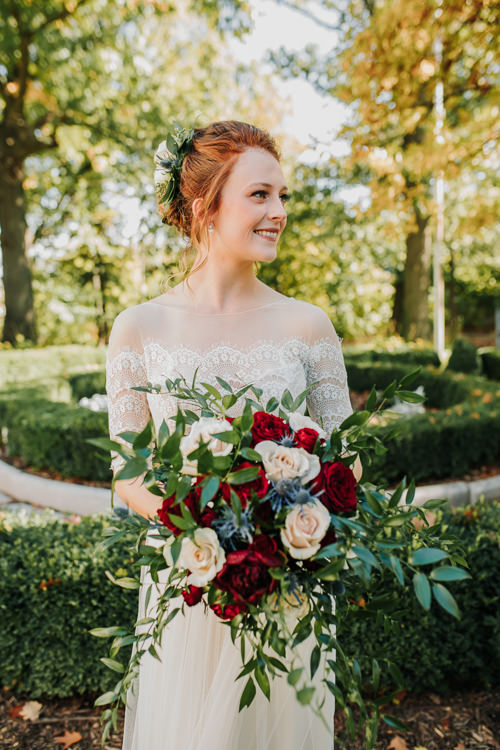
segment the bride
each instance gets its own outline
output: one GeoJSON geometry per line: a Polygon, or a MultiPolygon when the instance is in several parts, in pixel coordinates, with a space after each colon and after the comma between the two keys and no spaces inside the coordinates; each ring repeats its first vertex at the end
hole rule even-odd
{"type": "MultiPolygon", "coordinates": [[[[181,374],[190,379],[198,368],[198,380],[215,384],[218,374],[236,389],[250,382],[263,390],[262,403],[274,396],[279,399],[286,388],[295,396],[315,382],[305,402],[310,416],[329,432],[351,413],[345,368],[339,340],[327,315],[317,306],[282,295],[261,282],[255,275],[254,263],[274,261],[280,236],[285,229],[287,190],[275,142],[266,132],[243,122],[223,121],[190,132],[177,127],[157,150],[155,178],[162,221],[175,227],[190,240],[197,257],[185,280],[165,293],[121,312],[114,321],[108,348],[107,379],[110,436],[116,441],[124,430],[140,431],[152,416],[157,428],[176,412],[169,394],[153,394],[130,390],[133,386],[162,383],[181,374]]],[[[237,713],[242,684],[233,682],[240,665],[239,651],[232,645],[230,630],[211,611],[187,606],[185,615],[174,618],[163,635],[159,661],[147,653],[141,662],[140,674],[127,702],[123,750],[330,750],[333,746],[333,699],[329,696],[323,713],[332,720],[329,731],[308,707],[299,705],[285,678],[272,683],[270,702],[259,692],[251,706],[237,713]]],[[[120,498],[141,515],[153,519],[159,505],[158,497],[149,492],[140,480],[116,480],[115,489],[120,498]]],[[[111,465],[115,474],[122,466],[122,458],[114,453],[111,465]]],[[[144,617],[145,601],[140,594],[139,615],[144,617]]],[[[234,417],[244,405],[236,404],[228,413],[234,417]]],[[[353,467],[358,478],[361,471],[359,462],[353,467]]]]}

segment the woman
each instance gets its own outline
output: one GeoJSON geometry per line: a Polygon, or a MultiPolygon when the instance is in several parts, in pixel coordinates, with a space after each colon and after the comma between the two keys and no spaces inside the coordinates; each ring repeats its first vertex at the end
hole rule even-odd
{"type": "MultiPolygon", "coordinates": [[[[263,390],[263,404],[272,396],[280,397],[286,387],[295,396],[316,381],[307,398],[308,413],[329,432],[352,412],[339,340],[328,317],[319,307],[281,295],[257,279],[254,270],[255,261],[270,262],[276,257],[277,244],[286,223],[285,203],[288,196],[276,145],[266,132],[241,122],[226,121],[188,132],[179,128],[168,138],[169,153],[164,142],[157,151],[155,176],[162,219],[189,238],[196,253],[195,265],[184,281],[160,296],[119,313],[114,323],[108,348],[107,383],[111,437],[125,430],[140,431],[151,415],[157,427],[176,412],[175,403],[170,396],[130,391],[131,386],[162,383],[181,374],[189,379],[198,367],[198,379],[216,385],[217,374],[236,388],[251,382],[263,390]]],[[[173,620],[164,634],[160,661],[148,656],[142,661],[139,679],[127,709],[123,750],[331,750],[334,737],[308,708],[300,706],[285,679],[273,681],[270,702],[260,693],[249,708],[237,713],[243,683],[234,681],[241,659],[231,641],[229,628],[204,608],[195,606],[173,620]]],[[[159,500],[137,480],[117,480],[116,492],[134,511],[154,519],[159,500]]],[[[111,464],[115,472],[120,466],[121,458],[115,455],[111,464]]],[[[235,416],[243,406],[237,403],[228,414],[235,416]]],[[[333,715],[333,700],[328,708],[333,715]]]]}

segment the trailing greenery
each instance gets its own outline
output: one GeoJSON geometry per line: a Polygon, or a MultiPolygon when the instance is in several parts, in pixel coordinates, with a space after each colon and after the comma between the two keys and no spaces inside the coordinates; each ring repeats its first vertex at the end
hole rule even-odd
{"type": "Polygon", "coordinates": [[[458,337],[454,342],[451,355],[447,365],[447,369],[459,372],[474,374],[479,374],[481,370],[481,360],[475,346],[465,338],[458,337]]]}
{"type": "MultiPolygon", "coordinates": [[[[98,662],[101,657],[106,657],[109,646],[107,640],[92,637],[87,631],[116,622],[131,626],[137,616],[137,593],[115,586],[107,579],[105,571],[118,578],[132,576],[134,567],[128,551],[130,540],[124,539],[105,549],[101,545],[104,530],[113,522],[106,516],[85,517],[77,525],[48,514],[26,516],[10,513],[0,518],[0,681],[18,693],[28,694],[33,698],[100,692],[111,689],[118,677],[98,662]]],[[[358,659],[363,669],[374,657],[389,656],[402,668],[404,684],[410,689],[442,691],[469,686],[488,687],[498,683],[500,650],[499,594],[497,583],[500,570],[500,503],[479,503],[472,508],[444,510],[439,532],[447,530],[461,540],[474,582],[453,583],[453,591],[463,615],[460,622],[433,606],[428,614],[418,605],[391,630],[384,632],[383,625],[368,632],[363,607],[337,598],[339,621],[338,636],[346,651],[358,659]]],[[[384,611],[389,600],[397,606],[403,590],[390,580],[384,582],[385,603],[366,597],[366,606],[375,606],[384,611]]]]}
{"type": "Polygon", "coordinates": [[[479,351],[482,363],[482,368],[484,376],[490,379],[496,380],[500,380],[500,350],[496,348],[488,348],[479,351]]]}
{"type": "Polygon", "coordinates": [[[345,602],[337,608],[340,619],[338,638],[348,653],[358,659],[362,670],[371,669],[371,659],[389,657],[401,666],[406,687],[415,692],[435,691],[442,692],[467,688],[489,688],[500,684],[500,620],[498,616],[500,601],[498,582],[500,571],[500,502],[484,502],[456,510],[449,508],[442,513],[441,530],[458,538],[462,544],[474,584],[469,581],[455,583],[452,590],[462,612],[460,620],[444,616],[436,607],[425,613],[416,605],[392,628],[373,628],[366,617],[364,608],[376,607],[389,612],[392,606],[397,610],[398,602],[407,598],[404,591],[390,575],[382,574],[385,603],[368,597],[359,604],[345,602]]]}

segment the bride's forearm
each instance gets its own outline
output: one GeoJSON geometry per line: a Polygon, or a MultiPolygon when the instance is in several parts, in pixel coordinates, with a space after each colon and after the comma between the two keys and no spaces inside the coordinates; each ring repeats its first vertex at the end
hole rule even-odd
{"type": "Polygon", "coordinates": [[[158,510],[162,503],[162,499],[158,496],[150,492],[142,482],[144,475],[131,479],[116,480],[114,487],[115,491],[122,501],[128,505],[133,510],[144,517],[152,520],[156,515],[158,510]]]}

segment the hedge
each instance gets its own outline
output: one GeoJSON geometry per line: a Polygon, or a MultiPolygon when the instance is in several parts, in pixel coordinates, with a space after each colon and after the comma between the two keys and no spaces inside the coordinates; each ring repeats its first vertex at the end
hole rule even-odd
{"type": "Polygon", "coordinates": [[[354,362],[390,363],[399,364],[411,365],[415,367],[419,365],[439,368],[441,363],[437,352],[431,349],[423,349],[411,348],[400,350],[392,351],[365,349],[357,349],[354,347],[345,347],[344,352],[345,359],[354,362]]]}
{"type": "Polygon", "coordinates": [[[2,624],[0,631],[0,682],[19,692],[27,694],[32,698],[56,696],[60,697],[108,690],[116,681],[116,676],[98,660],[108,654],[109,642],[90,636],[88,629],[118,623],[131,624],[136,616],[136,599],[109,581],[104,574],[107,569],[117,576],[131,574],[130,557],[124,544],[103,552],[100,546],[104,527],[110,523],[105,517],[84,517],[78,525],[55,519],[52,514],[35,515],[25,518],[10,513],[0,524],[0,617],[2,624]]]}
{"type": "Polygon", "coordinates": [[[89,438],[101,437],[107,434],[108,426],[108,417],[107,413],[93,411],[67,403],[52,401],[39,397],[35,391],[12,398],[0,398],[0,424],[10,455],[20,456],[35,469],[45,469],[59,473],[62,477],[77,477],[83,479],[103,481],[111,481],[111,471],[108,463],[104,460],[98,450],[93,448],[85,441],[89,438]]]}
{"type": "Polygon", "coordinates": [[[96,393],[103,394],[106,392],[105,385],[105,371],[88,372],[79,373],[68,376],[68,380],[73,399],[77,402],[84,397],[90,397],[96,393]]]}
{"type": "MultiPolygon", "coordinates": [[[[33,698],[100,692],[110,689],[117,677],[99,662],[99,657],[107,655],[110,641],[89,636],[88,629],[116,624],[132,626],[136,616],[137,594],[112,585],[105,575],[106,569],[116,576],[131,575],[132,563],[125,538],[107,551],[100,547],[103,530],[111,521],[106,517],[85,517],[77,525],[47,515],[24,517],[9,513],[0,524],[0,683],[33,698]]],[[[500,633],[498,577],[500,569],[500,504],[478,503],[473,509],[445,510],[442,531],[448,526],[463,542],[473,580],[451,585],[463,615],[459,622],[434,605],[428,615],[417,603],[389,635],[363,619],[361,610],[340,597],[337,602],[339,620],[338,637],[344,648],[364,665],[372,656],[393,658],[401,666],[406,686],[411,689],[440,691],[468,686],[489,687],[499,681],[500,633]]],[[[410,595],[388,579],[383,583],[389,595],[397,602],[410,595]]]]}
{"type": "Polygon", "coordinates": [[[500,349],[488,348],[479,351],[482,363],[483,374],[488,378],[494,380],[500,380],[500,349]]]}
{"type": "MultiPolygon", "coordinates": [[[[465,379],[447,372],[442,373],[432,369],[422,369],[417,378],[411,386],[412,390],[421,385],[423,385],[425,393],[427,407],[442,409],[463,402],[469,394],[470,388],[465,379]]],[[[391,364],[355,362],[346,358],[346,365],[349,387],[352,391],[359,391],[370,390],[374,384],[381,391],[395,379],[399,379],[416,368],[402,364],[389,365],[391,364]]]]}
{"type": "MultiPolygon", "coordinates": [[[[337,633],[340,643],[349,654],[357,657],[365,674],[371,672],[371,658],[390,658],[399,665],[403,673],[406,688],[415,692],[445,692],[470,688],[491,688],[500,685],[500,590],[498,584],[500,573],[500,502],[482,502],[472,507],[445,511],[442,526],[462,542],[472,580],[450,584],[450,589],[458,602],[462,615],[460,621],[446,615],[434,603],[428,614],[414,601],[410,610],[389,633],[367,621],[359,607],[339,608],[341,620],[337,633]]],[[[404,591],[392,578],[384,577],[384,589],[395,602],[410,598],[412,594],[407,587],[404,591]]]]}
{"type": "Polygon", "coordinates": [[[63,346],[51,346],[40,348],[4,349],[0,350],[0,382],[3,388],[10,386],[17,386],[21,383],[28,383],[36,385],[40,380],[57,377],[62,377],[73,372],[81,372],[85,369],[102,368],[105,361],[106,351],[105,347],[94,347],[78,345],[67,345],[63,346]]]}

